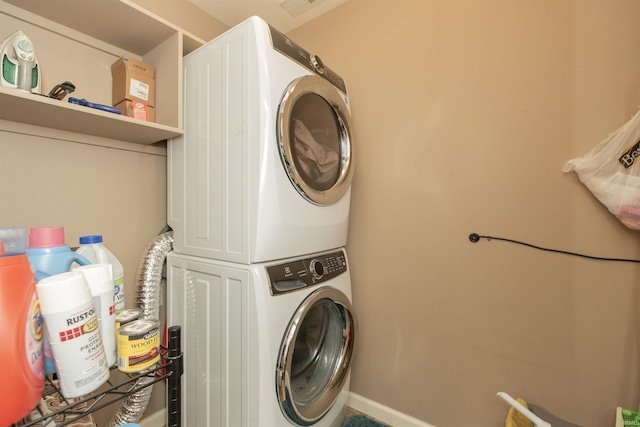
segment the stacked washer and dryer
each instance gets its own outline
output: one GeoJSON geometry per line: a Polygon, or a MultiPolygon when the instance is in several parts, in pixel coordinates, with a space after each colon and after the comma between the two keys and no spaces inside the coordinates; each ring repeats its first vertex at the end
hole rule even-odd
{"type": "Polygon", "coordinates": [[[168,221],[174,232],[174,249],[168,256],[168,324],[183,326],[184,370],[182,424],[190,427],[279,427],[300,426],[335,427],[343,425],[357,325],[351,302],[351,281],[345,249],[354,163],[348,92],[344,80],[312,55],[258,17],[252,17],[184,58],[184,135],[168,142],[168,221]]]}

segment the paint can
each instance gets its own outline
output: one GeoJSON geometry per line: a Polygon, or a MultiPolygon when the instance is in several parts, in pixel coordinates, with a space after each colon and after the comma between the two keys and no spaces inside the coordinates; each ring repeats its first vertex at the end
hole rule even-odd
{"type": "Polygon", "coordinates": [[[115,329],[117,333],[121,326],[131,322],[139,319],[143,313],[142,309],[136,308],[126,309],[122,311],[116,315],[116,320],[115,329]]]}
{"type": "Polygon", "coordinates": [[[156,320],[140,319],[122,325],[118,331],[118,370],[125,372],[137,372],[149,368],[158,362],[160,358],[160,351],[159,328],[160,322],[156,320]]]}

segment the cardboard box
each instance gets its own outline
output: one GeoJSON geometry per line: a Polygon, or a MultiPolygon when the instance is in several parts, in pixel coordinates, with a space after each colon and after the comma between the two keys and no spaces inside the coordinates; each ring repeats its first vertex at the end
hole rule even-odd
{"type": "Polygon", "coordinates": [[[122,115],[125,116],[147,121],[151,122],[155,122],[155,108],[149,106],[145,103],[141,101],[135,101],[125,100],[114,106],[121,111],[122,115]]]}
{"type": "Polygon", "coordinates": [[[154,67],[150,65],[132,58],[122,57],[111,66],[113,84],[112,85],[112,105],[117,107],[123,100],[136,101],[141,101],[145,103],[150,107],[155,107],[155,72],[154,67]]]}

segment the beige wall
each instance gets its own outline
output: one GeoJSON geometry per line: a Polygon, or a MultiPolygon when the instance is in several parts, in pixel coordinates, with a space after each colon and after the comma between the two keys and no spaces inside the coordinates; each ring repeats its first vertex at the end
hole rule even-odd
{"type": "Polygon", "coordinates": [[[638,408],[638,302],[640,270],[635,264],[596,261],[545,252],[498,241],[470,243],[467,236],[473,232],[522,240],[536,245],[609,257],[640,258],[640,234],[624,227],[599,204],[573,175],[560,172],[565,160],[582,155],[631,117],[640,103],[640,2],[631,1],[567,1],[351,0],[330,13],[290,33],[292,39],[318,55],[347,81],[351,95],[358,161],[353,187],[348,252],[351,262],[354,302],[360,321],[360,340],[352,377],[352,392],[437,426],[503,426],[508,406],[495,395],[499,390],[522,397],[570,421],[587,426],[613,426],[616,406],[638,408]]]}
{"type": "Polygon", "coordinates": [[[78,237],[90,234],[102,234],[106,246],[124,263],[128,302],[134,303],[133,286],[138,263],[146,247],[166,224],[166,151],[160,148],[139,146],[145,151],[133,151],[139,147],[133,144],[110,147],[91,145],[90,139],[71,134],[52,132],[41,133],[39,128],[8,125],[0,130],[0,225],[7,226],[39,227],[44,226],[64,226],[67,245],[78,246],[78,237]],[[35,131],[35,135],[23,134],[24,130],[35,131]]]}

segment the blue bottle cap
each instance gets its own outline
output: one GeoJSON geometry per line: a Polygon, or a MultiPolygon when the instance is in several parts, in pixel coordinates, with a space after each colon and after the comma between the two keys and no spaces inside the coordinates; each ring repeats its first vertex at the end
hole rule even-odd
{"type": "Polygon", "coordinates": [[[103,240],[101,235],[91,235],[89,236],[83,236],[79,238],[79,243],[82,244],[89,244],[102,243],[103,240]]]}

